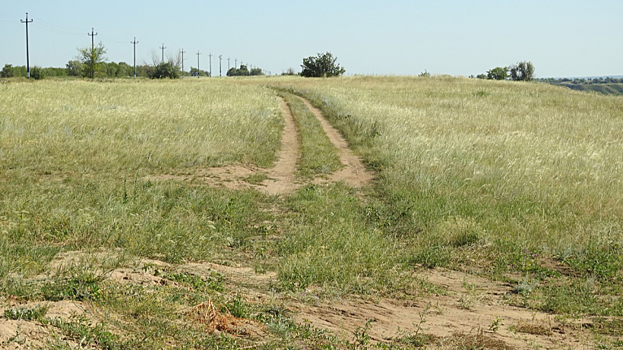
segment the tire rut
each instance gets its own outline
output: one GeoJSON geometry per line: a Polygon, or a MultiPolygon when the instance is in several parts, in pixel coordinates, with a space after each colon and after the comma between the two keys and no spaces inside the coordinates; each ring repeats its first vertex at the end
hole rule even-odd
{"type": "Polygon", "coordinates": [[[266,170],[255,166],[236,165],[214,168],[201,168],[182,175],[170,174],[147,177],[151,180],[171,180],[186,181],[238,190],[255,189],[269,195],[286,195],[294,192],[303,185],[310,183],[316,184],[342,182],[355,188],[361,188],[368,184],[374,177],[372,173],[366,169],[360,158],[353,153],[347,142],[338,131],[323,116],[321,111],[304,98],[298,97],[318,120],[329,139],[336,149],[343,168],[322,178],[318,178],[308,181],[298,181],[296,174],[300,150],[297,128],[290,107],[283,98],[279,99],[285,124],[282,134],[280,149],[275,166],[266,170]],[[266,179],[257,184],[250,183],[244,180],[253,175],[265,175],[266,179]]]}

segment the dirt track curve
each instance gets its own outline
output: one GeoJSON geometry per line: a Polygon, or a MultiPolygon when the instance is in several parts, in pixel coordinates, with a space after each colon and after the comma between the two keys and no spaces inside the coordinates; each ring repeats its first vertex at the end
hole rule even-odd
{"type": "MultiPolygon", "coordinates": [[[[225,167],[196,169],[193,173],[182,175],[161,175],[149,177],[154,180],[170,180],[197,181],[213,186],[225,187],[231,189],[244,189],[253,188],[269,195],[281,195],[293,193],[297,189],[307,183],[298,180],[296,174],[299,151],[298,132],[289,105],[281,98],[280,103],[285,124],[282,134],[280,150],[274,167],[266,169],[253,166],[235,165],[225,167]],[[250,176],[264,174],[268,178],[257,185],[244,180],[250,176]]],[[[325,133],[338,152],[339,158],[344,168],[323,178],[317,178],[310,181],[312,183],[327,183],[343,181],[350,186],[360,188],[369,183],[373,178],[372,173],[367,170],[359,157],[357,157],[349,147],[347,142],[341,135],[323,116],[320,110],[312,106],[310,102],[303,98],[299,97],[319,121],[325,133]]]]}

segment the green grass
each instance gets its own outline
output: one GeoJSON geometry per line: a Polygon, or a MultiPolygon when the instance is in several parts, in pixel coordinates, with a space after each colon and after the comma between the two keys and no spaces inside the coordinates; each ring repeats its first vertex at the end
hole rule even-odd
{"type": "MultiPolygon", "coordinates": [[[[354,340],[339,339],[308,324],[294,324],[291,314],[279,300],[307,300],[302,294],[313,294],[314,299],[390,296],[401,300],[442,293],[443,289],[416,277],[425,268],[446,267],[509,282],[515,291],[504,298],[510,304],[574,317],[623,316],[623,251],[623,190],[620,179],[623,166],[623,99],[579,93],[547,85],[448,78],[357,77],[338,79],[302,79],[297,77],[170,82],[122,81],[96,83],[80,81],[11,82],[0,85],[0,297],[23,302],[71,300],[90,304],[105,320],[69,319],[51,321],[31,309],[8,308],[4,317],[46,323],[65,337],[47,345],[61,349],[81,340],[97,348],[159,348],[185,345],[189,348],[284,348],[296,343],[301,348],[348,348],[369,344],[364,324],[354,340]],[[162,174],[191,174],[198,169],[240,163],[269,168],[275,159],[282,127],[279,98],[273,87],[305,96],[320,108],[377,176],[374,182],[361,192],[342,184],[304,185],[292,195],[276,198],[254,191],[213,188],[194,182],[159,179],[162,174]],[[266,341],[208,334],[183,312],[207,300],[241,318],[259,322],[267,328],[266,341]],[[276,272],[278,280],[259,286],[240,285],[216,273],[203,275],[177,268],[182,263],[203,261],[254,268],[259,272],[276,272]],[[167,269],[148,265],[142,272],[164,279],[163,285],[120,284],[107,278],[109,272],[119,267],[138,266],[143,257],[173,264],[167,269]],[[251,301],[244,293],[250,289],[277,296],[266,304],[251,301]],[[56,259],[67,255],[81,257],[58,266],[56,259]]],[[[336,153],[313,116],[295,95],[283,93],[296,119],[302,146],[298,172],[304,181],[340,168],[336,153]]],[[[398,339],[394,345],[409,348],[432,342],[424,333],[398,339]]],[[[616,334],[617,323],[604,319],[600,334],[616,334]]],[[[253,174],[245,181],[260,184],[265,176],[253,174]]]]}
{"type": "Polygon", "coordinates": [[[280,241],[277,253],[281,256],[278,272],[280,280],[286,289],[297,290],[315,286],[322,286],[341,294],[355,293],[362,294],[390,290],[401,281],[394,279],[396,265],[400,265],[399,256],[395,249],[395,242],[373,227],[366,225],[364,207],[354,192],[346,186],[338,185],[323,186],[311,185],[302,189],[288,199],[287,206],[291,214],[288,218],[289,225],[288,229],[289,235],[280,241]]]}

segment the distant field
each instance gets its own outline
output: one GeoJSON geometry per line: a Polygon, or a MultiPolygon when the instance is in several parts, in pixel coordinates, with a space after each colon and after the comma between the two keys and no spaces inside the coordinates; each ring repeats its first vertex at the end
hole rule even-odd
{"type": "MultiPolygon", "coordinates": [[[[551,85],[442,77],[354,77],[334,79],[305,79],[297,77],[163,81],[3,81],[0,85],[0,309],[5,310],[0,325],[24,334],[37,346],[66,349],[88,344],[94,348],[262,348],[374,348],[377,341],[400,348],[504,348],[501,344],[549,346],[579,338],[583,345],[620,346],[623,275],[623,98],[571,91],[551,85]],[[302,100],[290,93],[309,99],[342,134],[375,177],[360,187],[332,180],[331,174],[344,168],[338,151],[302,100]],[[263,172],[278,161],[285,111],[291,112],[300,146],[290,191],[276,196],[260,191],[267,181],[279,182],[279,172],[263,172]],[[392,316],[376,317],[371,310],[410,312],[406,329],[374,333],[392,316]],[[83,316],[54,318],[45,313],[65,307],[64,300],[79,306],[83,316]],[[332,314],[341,335],[325,331],[332,314]],[[472,315],[478,324],[458,324],[472,315]],[[523,344],[517,332],[532,336],[523,344]],[[554,327],[568,332],[559,339],[554,327]],[[528,323],[517,321],[523,311],[528,323]],[[481,330],[474,339],[472,328],[481,330]]],[[[11,335],[0,334],[0,347],[21,339],[11,335]]]]}

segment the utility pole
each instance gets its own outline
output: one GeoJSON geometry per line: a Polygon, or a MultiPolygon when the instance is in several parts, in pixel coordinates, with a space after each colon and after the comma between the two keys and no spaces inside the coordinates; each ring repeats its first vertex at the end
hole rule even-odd
{"type": "Polygon", "coordinates": [[[163,45],[165,44],[163,42],[162,47],[159,48],[162,50],[162,58],[161,63],[164,63],[164,50],[167,48],[163,45]]]}
{"type": "MultiPolygon", "coordinates": [[[[98,35],[99,34],[94,32],[94,28],[92,28],[92,32],[91,33],[87,33],[92,39],[92,46],[91,57],[91,61],[93,61],[95,57],[94,54],[94,37],[98,35]]],[[[93,66],[91,70],[91,78],[94,79],[95,67],[95,62],[90,62],[94,65],[93,66]]]]}
{"type": "Polygon", "coordinates": [[[237,70],[237,63],[238,61],[236,57],[235,61],[235,65],[234,66],[237,70]]]}
{"type": "Polygon", "coordinates": [[[200,67],[199,69],[200,58],[199,58],[201,54],[198,50],[197,55],[197,64],[198,62],[197,73],[199,79],[200,76],[200,67]]]}
{"type": "Polygon", "coordinates": [[[92,32],[91,33],[87,33],[92,39],[92,54],[94,50],[94,37],[98,35],[99,34],[94,32],[94,28],[92,28],[92,32]]]}
{"type": "Polygon", "coordinates": [[[181,69],[183,73],[184,71],[184,53],[186,53],[183,48],[182,48],[180,52],[181,54],[181,69]]]}
{"type": "Polygon", "coordinates": [[[20,20],[22,24],[23,23],[26,24],[26,41],[27,61],[27,77],[29,80],[30,76],[29,57],[29,39],[28,28],[28,24],[33,22],[33,20],[28,20],[28,13],[26,13],[26,20],[20,20]]]}
{"type": "Polygon", "coordinates": [[[228,72],[230,69],[230,60],[232,60],[228,57],[227,59],[228,63],[228,72]]]}
{"type": "Polygon", "coordinates": [[[134,50],[134,79],[136,79],[136,44],[140,43],[138,41],[137,42],[135,37],[134,36],[134,41],[129,42],[132,44],[133,44],[134,50]]]}
{"type": "Polygon", "coordinates": [[[209,76],[212,77],[212,64],[211,59],[213,55],[210,52],[209,57],[209,76]]]}

